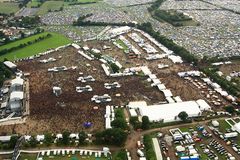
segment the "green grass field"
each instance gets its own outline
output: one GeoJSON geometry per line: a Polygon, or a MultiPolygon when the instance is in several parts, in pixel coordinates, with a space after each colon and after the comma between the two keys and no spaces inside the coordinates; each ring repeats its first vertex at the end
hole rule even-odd
{"type": "Polygon", "coordinates": [[[40,4],[42,3],[37,0],[31,0],[33,1],[29,1],[27,5],[27,8],[36,8],[40,5],[42,5],[40,4]]]}
{"type": "Polygon", "coordinates": [[[116,43],[120,45],[123,49],[125,51],[129,50],[128,49],[127,45],[121,40],[119,39],[115,41],[117,42],[116,43]]]}
{"type": "Polygon", "coordinates": [[[17,12],[19,9],[18,5],[20,5],[18,3],[8,2],[0,2],[0,13],[8,14],[17,12]]]}
{"type": "MultiPolygon", "coordinates": [[[[37,54],[38,53],[43,52],[51,48],[55,48],[72,42],[70,40],[64,36],[56,33],[51,33],[52,36],[51,37],[39,42],[33,44],[15,51],[8,53],[4,55],[0,56],[0,61],[6,58],[10,60],[14,60],[16,58],[22,58],[37,54]]],[[[13,47],[23,43],[25,43],[29,41],[33,41],[34,40],[40,36],[46,35],[50,32],[45,32],[43,33],[19,40],[15,42],[10,43],[6,45],[1,46],[0,49],[1,50],[13,47]]]]}
{"type": "Polygon", "coordinates": [[[47,1],[43,3],[40,8],[38,12],[36,13],[39,15],[43,15],[47,13],[48,13],[49,10],[53,11],[55,10],[59,10],[64,4],[64,2],[62,1],[47,1]]]}

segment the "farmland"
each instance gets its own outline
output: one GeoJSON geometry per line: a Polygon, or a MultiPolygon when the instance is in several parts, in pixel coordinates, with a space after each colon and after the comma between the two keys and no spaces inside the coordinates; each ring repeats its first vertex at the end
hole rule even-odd
{"type": "Polygon", "coordinates": [[[8,14],[17,12],[19,10],[18,3],[10,2],[0,2],[0,13],[8,14]]]}
{"type": "MultiPolygon", "coordinates": [[[[0,55],[0,60],[2,60],[5,58],[12,60],[16,58],[22,58],[37,54],[38,53],[45,51],[48,49],[53,48],[70,43],[71,41],[65,37],[59,34],[55,33],[51,33],[52,36],[51,37],[39,42],[33,44],[20,49],[6,54],[1,56],[0,55]]],[[[26,43],[29,41],[32,41],[41,36],[47,35],[50,32],[47,32],[43,33],[19,40],[0,47],[0,50],[7,49],[17,46],[21,44],[26,43]]]]}
{"type": "Polygon", "coordinates": [[[39,15],[43,15],[49,12],[50,11],[59,11],[62,6],[63,8],[64,2],[62,1],[47,1],[43,3],[40,8],[38,12],[36,13],[39,15]]]}
{"type": "Polygon", "coordinates": [[[41,4],[42,3],[37,0],[30,0],[32,1],[28,2],[27,7],[30,8],[38,8],[41,4]]]}

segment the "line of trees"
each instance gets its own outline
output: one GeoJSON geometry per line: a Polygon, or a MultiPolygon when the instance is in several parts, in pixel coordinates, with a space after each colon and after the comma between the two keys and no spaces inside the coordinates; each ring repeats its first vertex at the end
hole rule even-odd
{"type": "Polygon", "coordinates": [[[114,128],[119,128],[124,130],[128,129],[128,126],[125,118],[124,113],[122,109],[116,109],[115,112],[115,119],[111,122],[111,126],[114,128]]]}
{"type": "Polygon", "coordinates": [[[52,35],[50,34],[48,34],[44,36],[41,36],[32,41],[29,41],[25,43],[20,44],[17,46],[7,49],[0,50],[0,55],[3,55],[16,50],[26,47],[33,44],[44,40],[51,37],[52,35]]]}
{"type": "Polygon", "coordinates": [[[127,138],[127,132],[126,132],[123,130],[119,128],[115,128],[111,129],[108,129],[101,132],[96,133],[95,138],[96,136],[96,143],[98,144],[113,145],[122,146],[125,142],[127,138]]]}
{"type": "Polygon", "coordinates": [[[88,15],[81,16],[77,19],[79,20],[73,22],[73,25],[76,26],[109,26],[107,25],[114,26],[128,26],[135,27],[136,25],[135,23],[129,22],[130,23],[125,22],[121,23],[117,23],[111,22],[113,23],[105,22],[99,22],[85,21],[85,19],[93,15],[91,14],[86,14],[88,15]]]}
{"type": "Polygon", "coordinates": [[[11,77],[13,73],[6,67],[5,66],[3,63],[4,62],[0,62],[0,88],[2,86],[4,81],[7,79],[11,78],[11,77]]]}
{"type": "Polygon", "coordinates": [[[14,27],[18,27],[31,28],[36,27],[41,23],[40,18],[39,16],[35,16],[31,17],[25,16],[27,17],[22,17],[19,19],[9,20],[7,24],[9,25],[7,26],[14,27]]]}

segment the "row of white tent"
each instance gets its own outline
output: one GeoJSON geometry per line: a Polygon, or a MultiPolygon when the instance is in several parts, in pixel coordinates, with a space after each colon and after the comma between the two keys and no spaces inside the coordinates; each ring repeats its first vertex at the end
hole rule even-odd
{"type": "Polygon", "coordinates": [[[231,95],[229,95],[227,91],[223,90],[220,85],[214,82],[213,82],[208,78],[202,78],[202,80],[210,86],[217,92],[222,96],[227,98],[227,99],[232,101],[233,102],[237,101],[236,100],[236,98],[235,98],[231,95]]]}
{"type": "Polygon", "coordinates": [[[115,107],[107,105],[106,107],[105,120],[105,128],[108,129],[113,128],[111,126],[111,122],[115,119],[115,115],[114,108],[115,107]]]}

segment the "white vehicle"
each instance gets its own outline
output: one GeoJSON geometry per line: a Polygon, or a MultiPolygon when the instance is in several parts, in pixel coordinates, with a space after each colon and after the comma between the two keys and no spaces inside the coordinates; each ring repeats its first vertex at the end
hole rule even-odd
{"type": "Polygon", "coordinates": [[[112,99],[111,98],[108,94],[104,94],[103,96],[94,95],[91,99],[91,101],[95,101],[95,103],[102,103],[107,102],[111,102],[112,99]]]}
{"type": "Polygon", "coordinates": [[[84,86],[86,87],[76,87],[76,91],[79,93],[85,92],[89,92],[93,91],[92,87],[89,85],[84,86]]]}
{"type": "Polygon", "coordinates": [[[139,149],[138,148],[137,153],[140,157],[144,157],[144,153],[139,149]]]}
{"type": "Polygon", "coordinates": [[[83,83],[89,82],[93,82],[96,80],[91,76],[87,76],[83,77],[79,77],[77,80],[77,81],[81,81],[83,83]]]}
{"type": "Polygon", "coordinates": [[[104,87],[107,89],[120,88],[121,87],[119,83],[118,82],[115,82],[111,83],[106,83],[105,82],[104,87]]]}

